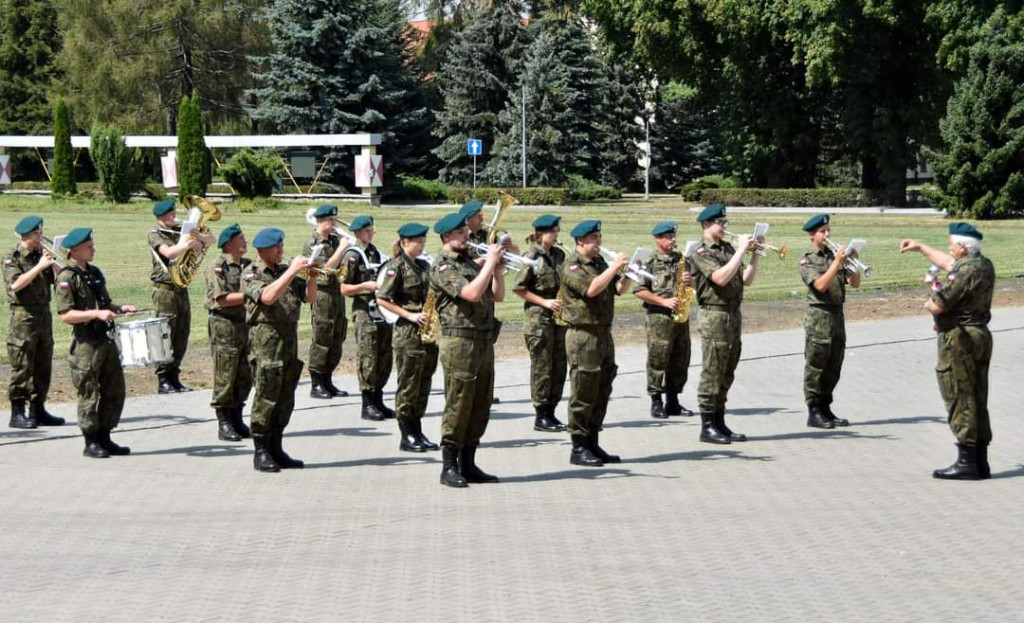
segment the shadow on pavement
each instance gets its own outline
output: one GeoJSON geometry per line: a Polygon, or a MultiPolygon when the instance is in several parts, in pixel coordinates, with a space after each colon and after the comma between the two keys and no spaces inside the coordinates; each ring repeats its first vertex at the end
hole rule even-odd
{"type": "Polygon", "coordinates": [[[759,407],[757,408],[747,408],[727,409],[725,413],[726,417],[731,416],[742,416],[765,415],[769,415],[782,412],[796,412],[791,409],[783,407],[759,407]]]}
{"type": "Polygon", "coordinates": [[[326,463],[306,463],[305,469],[341,468],[367,466],[392,466],[415,465],[433,464],[437,465],[441,463],[439,459],[429,456],[430,452],[425,455],[418,456],[384,457],[326,463]]]}
{"type": "Polygon", "coordinates": [[[940,423],[945,422],[945,418],[938,416],[907,416],[909,417],[899,418],[877,419],[852,422],[851,423],[858,426],[875,425],[904,424],[929,423],[927,422],[940,423]]]}
{"type": "Polygon", "coordinates": [[[757,436],[748,436],[748,441],[780,441],[802,439],[829,438],[868,439],[892,439],[892,435],[866,435],[858,433],[856,430],[842,429],[814,429],[800,432],[786,433],[773,435],[757,436]]]}
{"type": "Polygon", "coordinates": [[[673,416],[672,418],[666,419],[659,419],[649,418],[641,420],[632,420],[620,422],[605,423],[604,429],[619,428],[657,428],[669,425],[688,423],[699,423],[699,419],[679,416],[673,416]]]}
{"type": "MultiPolygon", "coordinates": [[[[252,455],[252,450],[250,446],[239,443],[236,445],[205,445],[174,448],[166,448],[158,450],[144,451],[133,450],[131,456],[182,454],[189,456],[206,458],[225,457],[230,457],[242,455],[252,455]]],[[[114,439],[123,443],[125,441],[114,439]]]]}
{"type": "Polygon", "coordinates": [[[991,477],[993,479],[1007,479],[1011,478],[1024,477],[1024,464],[1019,464],[1015,469],[1003,472],[993,473],[991,477]]]}
{"type": "Polygon", "coordinates": [[[284,435],[284,439],[296,437],[325,437],[342,435],[356,437],[366,437],[389,436],[393,433],[380,431],[378,429],[366,427],[349,427],[347,428],[319,429],[304,430],[293,432],[286,431],[284,435]]]}
{"type": "Polygon", "coordinates": [[[551,437],[532,439],[511,439],[492,442],[482,442],[481,448],[493,448],[498,449],[507,448],[536,447],[548,444],[568,444],[567,433],[551,433],[551,437]]]}
{"type": "Polygon", "coordinates": [[[527,413],[519,412],[513,413],[509,413],[498,411],[497,412],[492,410],[488,419],[495,420],[521,419],[526,418],[533,418],[537,415],[533,412],[527,413]]]}
{"type": "Polygon", "coordinates": [[[328,401],[327,399],[321,404],[316,404],[308,406],[294,408],[293,413],[316,411],[327,409],[343,408],[348,407],[361,408],[361,402],[360,400],[353,401],[350,396],[346,398],[339,398],[328,401]],[[335,403],[335,400],[340,401],[335,403]]]}
{"type": "MultiPolygon", "coordinates": [[[[180,424],[191,424],[209,422],[215,422],[216,418],[194,418],[185,416],[164,414],[152,414],[148,415],[121,417],[119,427],[129,423],[156,422],[161,422],[164,426],[180,424]]],[[[160,427],[143,427],[132,430],[140,430],[160,427]]]]}
{"type": "Polygon", "coordinates": [[[738,459],[746,461],[774,461],[774,456],[763,456],[747,455],[737,450],[703,450],[699,451],[693,451],[662,454],[636,458],[623,457],[623,464],[642,463],[660,463],[674,461],[689,461],[729,459],[738,459]]]}
{"type": "Polygon", "coordinates": [[[611,478],[636,476],[631,471],[623,469],[584,468],[520,476],[501,477],[500,483],[517,483],[580,479],[591,480],[606,477],[611,478]]]}

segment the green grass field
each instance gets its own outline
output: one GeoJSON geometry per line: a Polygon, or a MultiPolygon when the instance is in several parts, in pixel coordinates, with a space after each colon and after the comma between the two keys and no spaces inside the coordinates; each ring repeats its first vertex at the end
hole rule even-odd
{"type": "MultiPolygon", "coordinates": [[[[135,202],[122,206],[83,200],[56,200],[0,195],[0,231],[8,232],[8,239],[0,248],[4,254],[15,245],[14,224],[28,213],[45,217],[45,234],[51,238],[79,226],[93,227],[97,248],[96,263],[105,273],[115,301],[150,308],[150,285],[151,257],[146,244],[147,233],[154,223],[149,202],[135,202]]],[[[920,255],[899,256],[898,241],[906,237],[918,238],[931,245],[946,248],[946,221],[942,216],[888,215],[843,215],[833,221],[833,237],[843,244],[853,237],[865,238],[868,244],[863,258],[875,271],[862,289],[890,290],[919,286],[928,265],[920,255]]],[[[653,246],[649,231],[656,221],[673,220],[680,222],[679,243],[701,237],[690,203],[662,200],[652,202],[628,201],[580,206],[564,209],[562,242],[572,246],[567,233],[577,221],[590,217],[603,220],[604,246],[630,253],[639,246],[653,246]]],[[[737,233],[750,232],[757,221],[770,222],[769,243],[776,246],[789,245],[792,251],[784,261],[772,255],[763,259],[756,283],[746,291],[750,300],[770,300],[804,296],[797,263],[807,248],[807,238],[800,228],[808,215],[730,214],[730,230],[737,233]]],[[[211,228],[215,234],[228,224],[238,221],[250,239],[261,227],[279,227],[286,232],[286,254],[299,254],[310,229],[303,216],[312,203],[291,203],[282,209],[242,214],[233,204],[221,204],[225,216],[211,228]]],[[[1001,278],[1024,274],[1024,257],[1020,252],[1024,235],[1024,221],[979,222],[985,237],[984,253],[992,259],[1001,278]]],[[[398,225],[414,220],[431,225],[445,212],[439,209],[371,208],[365,204],[340,204],[341,218],[348,221],[357,214],[370,212],[376,218],[376,245],[389,255],[398,225]]],[[[201,279],[190,287],[193,310],[192,345],[206,344],[206,313],[203,307],[204,284],[201,279]]],[[[521,247],[538,210],[513,210],[501,226],[511,232],[521,247]]],[[[497,312],[503,320],[515,322],[522,318],[522,304],[511,292],[497,312]]],[[[71,330],[56,322],[55,331],[57,354],[67,353],[71,330]]],[[[639,301],[631,295],[621,297],[617,309],[621,314],[640,311],[639,301]]],[[[300,337],[309,338],[308,311],[300,325],[300,337]]],[[[428,240],[428,252],[436,253],[440,242],[432,233],[428,240]]],[[[6,334],[9,317],[0,313],[0,333],[6,334]]]]}

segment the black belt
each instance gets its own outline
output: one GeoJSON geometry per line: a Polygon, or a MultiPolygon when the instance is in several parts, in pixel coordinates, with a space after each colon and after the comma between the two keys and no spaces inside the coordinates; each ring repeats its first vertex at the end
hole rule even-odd
{"type": "Polygon", "coordinates": [[[843,305],[823,304],[811,304],[810,307],[830,312],[843,312],[843,305]]]}
{"type": "Polygon", "coordinates": [[[234,323],[245,323],[245,315],[243,314],[239,316],[230,315],[222,311],[218,310],[210,310],[210,315],[216,317],[228,320],[234,323]]]}

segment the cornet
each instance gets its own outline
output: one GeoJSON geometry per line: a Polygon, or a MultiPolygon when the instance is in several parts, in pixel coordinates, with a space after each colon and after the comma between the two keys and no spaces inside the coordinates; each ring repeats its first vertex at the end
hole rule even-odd
{"type": "MultiPolygon", "coordinates": [[[[844,267],[849,271],[862,273],[865,278],[870,277],[873,271],[872,267],[867,265],[855,256],[848,255],[844,263],[844,267]]],[[[838,254],[839,245],[835,243],[827,236],[825,240],[827,246],[834,254],[838,254]]]]}
{"type": "MultiPolygon", "coordinates": [[[[641,277],[653,280],[656,276],[642,268],[642,260],[651,256],[651,251],[639,247],[634,253],[629,263],[622,269],[622,273],[628,278],[635,282],[639,281],[641,277]]],[[[619,253],[603,246],[598,248],[608,262],[613,262],[619,253]]]]}
{"type": "MultiPolygon", "coordinates": [[[[530,268],[536,265],[537,261],[523,256],[512,253],[508,251],[503,251],[502,257],[506,262],[506,267],[510,270],[518,272],[524,269],[524,267],[530,268]]],[[[467,245],[477,251],[480,256],[486,255],[490,248],[487,244],[471,242],[467,242],[467,245]]]]}
{"type": "MultiPolygon", "coordinates": [[[[784,260],[789,251],[788,245],[783,245],[780,247],[775,247],[766,243],[755,241],[754,253],[761,257],[765,257],[769,251],[777,254],[780,260],[784,260]]],[[[724,235],[734,242],[738,240],[739,235],[728,231],[724,231],[724,235]]]]}

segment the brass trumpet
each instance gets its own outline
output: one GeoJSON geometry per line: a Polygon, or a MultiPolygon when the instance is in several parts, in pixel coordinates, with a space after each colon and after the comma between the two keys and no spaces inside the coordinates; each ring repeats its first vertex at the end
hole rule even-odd
{"type": "MultiPolygon", "coordinates": [[[[770,252],[777,254],[780,260],[784,260],[789,251],[789,245],[782,245],[781,247],[777,247],[761,242],[755,241],[754,253],[761,257],[765,257],[770,252]]],[[[724,235],[734,242],[738,240],[739,235],[728,231],[724,231],[724,235]]]]}
{"type": "MultiPolygon", "coordinates": [[[[873,272],[873,268],[861,261],[858,257],[849,255],[844,263],[844,267],[849,271],[862,273],[865,278],[870,277],[873,272]]],[[[834,254],[838,254],[838,249],[839,245],[835,243],[827,236],[825,240],[827,246],[834,254]]]]}

